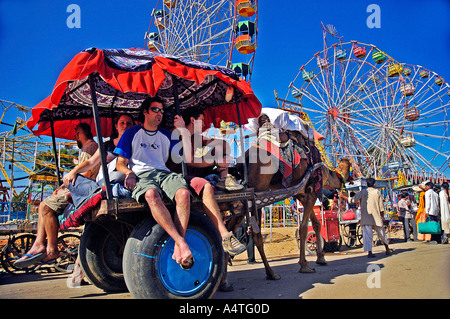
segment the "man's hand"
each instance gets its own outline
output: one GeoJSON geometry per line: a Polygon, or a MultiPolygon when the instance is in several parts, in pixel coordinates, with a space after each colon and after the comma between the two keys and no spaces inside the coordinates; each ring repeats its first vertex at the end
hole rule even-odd
{"type": "Polygon", "coordinates": [[[125,180],[124,179],[124,184],[125,188],[126,188],[130,191],[131,191],[135,188],[136,182],[136,176],[134,172],[131,172],[127,174],[125,180]]]}
{"type": "Polygon", "coordinates": [[[72,183],[72,185],[74,185],[77,177],[76,174],[73,174],[72,171],[70,172],[64,176],[63,180],[64,186],[68,188],[70,183],[72,183]]]}
{"type": "Polygon", "coordinates": [[[174,127],[178,129],[179,128],[185,128],[185,123],[183,119],[180,115],[176,115],[174,118],[174,127]]]}

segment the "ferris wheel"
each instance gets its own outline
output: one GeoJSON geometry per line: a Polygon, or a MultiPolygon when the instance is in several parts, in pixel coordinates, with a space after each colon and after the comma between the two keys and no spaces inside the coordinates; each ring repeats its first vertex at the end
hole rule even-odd
{"type": "Polygon", "coordinates": [[[335,166],[338,157],[348,156],[354,161],[353,168],[357,175],[366,176],[388,177],[399,172],[412,176],[426,176],[441,177],[449,166],[450,150],[450,85],[438,74],[419,65],[412,65],[398,62],[384,51],[371,44],[366,44],[355,41],[345,42],[332,25],[322,25],[323,31],[324,49],[316,54],[302,67],[294,80],[290,83],[288,94],[296,100],[292,103],[288,103],[291,109],[304,112],[309,115],[314,128],[324,136],[319,145],[326,163],[335,166]],[[336,41],[331,45],[327,45],[327,35],[331,35],[336,41]]]}
{"type": "Polygon", "coordinates": [[[233,69],[241,77],[250,80],[253,68],[257,44],[258,22],[257,0],[159,0],[152,13],[150,25],[145,35],[146,47],[151,50],[183,58],[189,60],[224,66],[233,69]]]}

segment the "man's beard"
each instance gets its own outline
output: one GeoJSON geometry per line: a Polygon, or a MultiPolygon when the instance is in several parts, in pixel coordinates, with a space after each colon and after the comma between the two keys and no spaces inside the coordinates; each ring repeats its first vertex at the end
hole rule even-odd
{"type": "Polygon", "coordinates": [[[81,142],[79,141],[77,141],[77,145],[79,149],[82,149],[82,145],[83,146],[81,142]]]}

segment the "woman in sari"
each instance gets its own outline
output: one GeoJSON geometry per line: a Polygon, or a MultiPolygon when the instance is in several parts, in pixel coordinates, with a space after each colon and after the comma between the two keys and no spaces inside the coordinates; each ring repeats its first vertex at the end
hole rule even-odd
{"type": "MultiPolygon", "coordinates": [[[[420,223],[424,223],[426,221],[425,204],[425,191],[423,187],[424,184],[425,186],[425,182],[418,185],[421,190],[421,191],[419,195],[419,204],[415,220],[416,224],[420,223]]],[[[418,240],[421,240],[430,241],[432,235],[428,234],[423,234],[419,233],[418,236],[418,240]]]]}

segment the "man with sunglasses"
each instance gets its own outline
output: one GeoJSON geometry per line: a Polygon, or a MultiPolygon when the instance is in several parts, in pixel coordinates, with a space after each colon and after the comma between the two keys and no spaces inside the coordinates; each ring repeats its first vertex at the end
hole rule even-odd
{"type": "MultiPolygon", "coordinates": [[[[132,193],[132,197],[139,202],[146,201],[150,208],[153,217],[175,241],[173,259],[183,266],[188,266],[192,261],[192,254],[189,247],[184,238],[189,220],[190,210],[190,193],[186,182],[182,175],[172,172],[165,166],[174,146],[179,142],[171,139],[171,132],[159,126],[162,120],[164,111],[162,100],[157,97],[150,97],[143,101],[140,111],[140,120],[142,124],[133,127],[125,131],[114,152],[118,155],[116,169],[126,175],[124,184],[132,193]],[[175,202],[176,208],[173,218],[163,203],[163,196],[175,202]]],[[[182,121],[182,117],[176,117],[175,121],[182,121]]]]}

